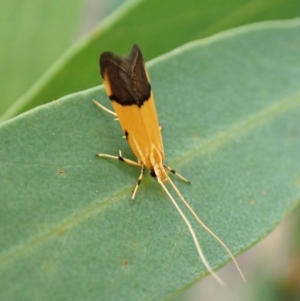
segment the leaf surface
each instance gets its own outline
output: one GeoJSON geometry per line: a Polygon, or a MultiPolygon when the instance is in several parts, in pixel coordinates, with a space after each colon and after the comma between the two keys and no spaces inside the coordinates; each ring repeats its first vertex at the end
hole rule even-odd
{"type": "MultiPolygon", "coordinates": [[[[109,102],[102,86],[68,96],[30,111],[2,124],[0,128],[0,294],[1,300],[143,300],[167,300],[201,278],[206,272],[198,257],[187,228],[158,184],[146,173],[134,203],[130,203],[131,192],[140,171],[119,161],[95,158],[95,153],[117,154],[120,148],[125,157],[134,159],[118,124],[111,116],[94,106],[92,98],[109,107],[109,102]]],[[[191,181],[191,186],[174,179],[177,186],[201,218],[228,246],[235,255],[239,254],[264,237],[296,206],[300,198],[300,162],[299,158],[300,140],[300,56],[300,20],[263,23],[232,30],[201,41],[185,45],[150,62],[148,67],[163,135],[167,163],[191,181]]],[[[228,263],[229,257],[212,238],[193,223],[205,253],[212,267],[217,269],[228,263]]]]}

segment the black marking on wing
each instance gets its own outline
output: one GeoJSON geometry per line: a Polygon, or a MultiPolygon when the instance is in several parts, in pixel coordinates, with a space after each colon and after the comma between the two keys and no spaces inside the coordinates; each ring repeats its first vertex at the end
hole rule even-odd
{"type": "Polygon", "coordinates": [[[150,98],[151,88],[147,78],[143,57],[140,48],[136,45],[134,45],[128,57],[121,57],[116,55],[111,52],[105,52],[101,54],[100,61],[100,70],[102,78],[110,84],[111,94],[109,97],[111,101],[115,101],[120,104],[125,106],[128,105],[137,105],[140,107],[150,98]]]}

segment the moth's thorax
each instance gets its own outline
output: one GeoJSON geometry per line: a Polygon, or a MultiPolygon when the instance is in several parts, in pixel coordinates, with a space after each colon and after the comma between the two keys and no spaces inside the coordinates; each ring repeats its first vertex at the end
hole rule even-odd
{"type": "Polygon", "coordinates": [[[158,179],[163,183],[167,182],[169,178],[163,165],[163,159],[162,155],[158,149],[153,145],[150,156],[150,162],[157,178],[158,179]]]}

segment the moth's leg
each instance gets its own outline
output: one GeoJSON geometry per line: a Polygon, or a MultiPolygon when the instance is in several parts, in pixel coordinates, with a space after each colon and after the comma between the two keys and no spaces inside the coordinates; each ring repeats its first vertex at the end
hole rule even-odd
{"type": "Polygon", "coordinates": [[[174,174],[178,177],[183,181],[188,183],[192,183],[191,182],[181,175],[175,171],[175,170],[168,166],[164,164],[164,167],[170,172],[174,174]]]}
{"type": "MultiPolygon", "coordinates": [[[[116,117],[117,117],[117,114],[114,112],[108,109],[95,100],[93,100],[94,104],[103,110],[116,117]]],[[[126,136],[122,136],[122,138],[126,138],[126,136]]],[[[115,120],[118,120],[118,118],[115,118],[115,120]]]]}
{"type": "Polygon", "coordinates": [[[143,165],[141,165],[141,172],[139,177],[136,183],[136,185],[132,193],[132,202],[134,201],[136,193],[141,182],[144,174],[145,166],[143,165]]]}
{"type": "Polygon", "coordinates": [[[139,186],[143,177],[145,166],[138,162],[133,161],[129,159],[123,157],[121,152],[119,149],[119,154],[118,156],[114,156],[107,154],[96,154],[97,157],[101,157],[105,158],[114,159],[124,162],[131,165],[141,167],[141,172],[139,177],[137,181],[134,189],[132,193],[132,197],[131,200],[134,201],[135,196],[139,186]]]}
{"type": "Polygon", "coordinates": [[[136,162],[134,161],[123,157],[121,152],[119,149],[119,154],[118,156],[114,156],[107,154],[96,154],[97,157],[102,157],[106,158],[115,159],[126,163],[134,166],[138,166],[141,167],[142,165],[138,162],[136,162]]]}
{"type": "Polygon", "coordinates": [[[116,117],[117,117],[117,114],[114,112],[108,109],[95,100],[93,99],[94,104],[103,110],[116,117]]]}

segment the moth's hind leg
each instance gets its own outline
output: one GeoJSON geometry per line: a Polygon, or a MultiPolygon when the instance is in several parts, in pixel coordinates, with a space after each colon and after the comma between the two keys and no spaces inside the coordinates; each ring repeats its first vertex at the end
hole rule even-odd
{"type": "Polygon", "coordinates": [[[116,117],[117,117],[117,114],[114,112],[108,109],[104,106],[95,100],[93,99],[94,104],[103,110],[116,117]]]}
{"type": "MultiPolygon", "coordinates": [[[[93,100],[94,104],[103,110],[116,117],[115,120],[118,120],[117,115],[116,113],[108,109],[104,106],[95,100],[93,98],[92,102],[93,100]]],[[[126,132],[124,136],[121,137],[123,138],[127,138],[126,136],[126,132]]]]}
{"type": "Polygon", "coordinates": [[[131,200],[133,201],[135,197],[137,191],[143,177],[145,166],[142,164],[129,159],[123,157],[121,152],[119,149],[119,154],[118,156],[114,156],[107,154],[96,154],[97,157],[101,157],[106,158],[118,160],[126,163],[131,165],[141,167],[141,172],[139,177],[136,183],[136,185],[132,193],[132,197],[131,200]]]}
{"type": "Polygon", "coordinates": [[[175,170],[168,166],[164,164],[164,167],[170,172],[174,174],[178,177],[183,181],[187,183],[191,183],[191,182],[177,172],[175,170]]]}

